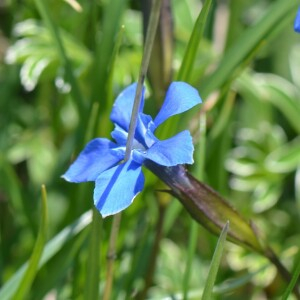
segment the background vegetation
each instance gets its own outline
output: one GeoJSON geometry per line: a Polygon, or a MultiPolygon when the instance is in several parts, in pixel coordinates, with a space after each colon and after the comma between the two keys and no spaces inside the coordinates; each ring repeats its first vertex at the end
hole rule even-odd
{"type": "MultiPolygon", "coordinates": [[[[1,241],[0,272],[0,299],[102,299],[107,278],[107,257],[112,217],[102,220],[97,212],[92,213],[92,183],[76,185],[65,182],[60,178],[88,140],[96,136],[109,137],[112,125],[108,118],[115,96],[126,86],[138,78],[143,48],[143,23],[149,14],[149,9],[138,1],[54,1],[0,1],[0,223],[1,241]]],[[[148,92],[145,111],[155,116],[164,98],[164,93],[171,80],[182,79],[196,87],[205,103],[179,122],[177,117],[170,120],[166,130],[159,132],[160,139],[170,136],[174,127],[191,128],[196,146],[195,164],[189,169],[194,175],[208,184],[230,201],[244,217],[253,221],[260,235],[264,236],[288,269],[296,275],[299,262],[300,232],[300,36],[293,32],[293,23],[299,3],[295,0],[233,1],[212,1],[208,16],[198,17],[202,6],[200,0],[171,0],[171,16],[166,12],[160,24],[161,40],[156,39],[147,82],[148,92]],[[194,28],[199,31],[189,42],[194,28]]],[[[154,175],[146,170],[146,188],[123,214],[115,249],[117,255],[111,299],[183,299],[199,299],[207,285],[208,271],[218,239],[193,221],[178,201],[156,190],[166,188],[154,175]]],[[[287,290],[274,266],[263,257],[227,241],[214,289],[214,299],[268,299],[277,297],[287,290]]]]}

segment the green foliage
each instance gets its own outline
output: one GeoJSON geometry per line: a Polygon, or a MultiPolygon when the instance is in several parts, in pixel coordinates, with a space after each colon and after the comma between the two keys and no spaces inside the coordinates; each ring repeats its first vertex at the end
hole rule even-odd
{"type": "MultiPolygon", "coordinates": [[[[66,92],[69,91],[65,77],[65,70],[61,68],[60,59],[52,36],[49,30],[35,20],[31,19],[16,24],[14,31],[14,35],[17,40],[9,49],[7,52],[6,59],[9,64],[21,64],[20,76],[22,84],[26,90],[30,91],[34,89],[39,81],[46,80],[51,80],[55,79],[57,87],[66,92]]],[[[91,62],[91,55],[87,49],[76,41],[73,37],[65,32],[63,32],[62,37],[63,43],[66,47],[68,56],[72,61],[74,70],[79,78],[85,73],[90,66],[91,62]]]]}
{"type": "MultiPolygon", "coordinates": [[[[195,144],[194,165],[190,168],[194,175],[211,186],[238,208],[242,221],[234,215],[226,239],[235,231],[246,232],[247,242],[258,247],[252,224],[244,223],[244,219],[254,221],[255,235],[264,236],[265,247],[272,245],[283,263],[292,271],[288,282],[281,280],[277,270],[267,259],[249,250],[226,242],[226,251],[220,264],[220,257],[211,257],[225,245],[193,221],[179,202],[160,190],[167,189],[153,174],[146,170],[146,188],[123,214],[115,248],[116,254],[111,299],[145,298],[154,299],[199,299],[206,289],[213,299],[246,299],[292,298],[293,288],[299,286],[300,208],[300,83],[299,79],[300,36],[293,33],[292,24],[299,0],[233,1],[229,4],[216,1],[205,1],[202,12],[200,2],[195,0],[170,0],[174,30],[173,45],[167,54],[172,58],[172,69],[166,70],[176,78],[187,81],[197,88],[204,101],[202,107],[183,117],[173,117],[159,134],[163,140],[180,128],[191,128],[195,144]],[[209,273],[211,264],[215,272],[209,273]]],[[[138,79],[143,47],[142,15],[137,1],[87,1],[82,3],[82,12],[76,11],[66,2],[35,1],[25,3],[5,2],[1,8],[0,29],[0,287],[0,299],[42,299],[49,296],[59,299],[94,299],[102,297],[106,282],[107,258],[112,218],[101,220],[96,210],[92,216],[92,184],[77,185],[64,182],[60,177],[88,140],[98,136],[109,137],[111,126],[109,115],[114,98],[128,84],[138,79]],[[46,206],[40,211],[40,184],[47,186],[48,223],[46,236],[46,206]]],[[[150,80],[145,111],[155,115],[164,96],[150,80]]],[[[148,70],[157,82],[163,82],[163,76],[156,65],[148,70]]],[[[228,219],[211,215],[212,224],[220,223],[216,233],[228,219]]],[[[215,207],[218,214],[225,214],[226,210],[215,207]]],[[[206,204],[213,208],[214,200],[206,204]]]]}
{"type": "Polygon", "coordinates": [[[217,244],[216,247],[211,263],[210,268],[207,279],[202,296],[202,300],[208,300],[212,298],[213,288],[216,278],[218,269],[219,269],[220,264],[223,251],[225,245],[226,237],[228,230],[230,225],[228,221],[227,222],[222,231],[217,244]]]}

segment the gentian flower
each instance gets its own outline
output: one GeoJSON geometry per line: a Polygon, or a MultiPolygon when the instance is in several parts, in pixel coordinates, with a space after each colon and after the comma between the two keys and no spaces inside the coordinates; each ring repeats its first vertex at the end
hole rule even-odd
{"type": "Polygon", "coordinates": [[[299,33],[300,33],[300,8],[299,6],[297,13],[294,23],[294,30],[299,33]]]}
{"type": "Polygon", "coordinates": [[[144,97],[144,89],[142,95],[141,107],[138,114],[137,125],[135,132],[132,151],[129,159],[124,161],[128,133],[137,84],[135,83],[126,88],[117,98],[114,104],[110,118],[115,127],[111,134],[115,142],[113,142],[105,138],[96,138],[89,142],[85,148],[63,176],[65,180],[76,183],[90,181],[95,181],[94,198],[94,203],[97,208],[104,217],[120,212],[126,208],[131,204],[138,193],[143,189],[144,183],[144,176],[142,170],[143,163],[147,161],[162,166],[169,167],[181,164],[193,164],[193,147],[192,138],[188,130],[183,131],[173,137],[162,141],[155,137],[154,133],[157,127],[161,125],[165,120],[172,116],[183,112],[202,102],[196,89],[183,82],[173,82],[168,89],[165,100],[158,114],[154,120],[150,116],[143,113],[144,97]]]}

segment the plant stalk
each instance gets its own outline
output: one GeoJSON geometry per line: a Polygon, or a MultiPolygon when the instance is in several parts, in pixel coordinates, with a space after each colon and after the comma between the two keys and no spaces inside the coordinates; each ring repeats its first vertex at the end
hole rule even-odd
{"type": "Polygon", "coordinates": [[[107,300],[111,299],[112,286],[113,282],[114,267],[114,263],[116,258],[116,244],[120,226],[121,218],[121,213],[117,213],[113,218],[113,221],[111,231],[109,243],[109,247],[107,255],[107,266],[106,281],[103,296],[103,300],[107,300]]]}

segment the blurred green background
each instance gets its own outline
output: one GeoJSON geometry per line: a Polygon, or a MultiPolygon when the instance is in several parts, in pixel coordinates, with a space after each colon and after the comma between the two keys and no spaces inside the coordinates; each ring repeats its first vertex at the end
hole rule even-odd
{"type": "MultiPolygon", "coordinates": [[[[12,299],[24,277],[17,272],[31,256],[39,232],[44,239],[39,248],[44,251],[38,271],[34,267],[21,299],[102,299],[106,274],[108,244],[112,218],[102,219],[89,211],[93,208],[93,182],[78,185],[65,182],[60,177],[89,140],[95,136],[109,137],[112,127],[109,116],[114,99],[124,87],[137,80],[143,51],[143,27],[147,22],[149,11],[146,1],[49,1],[34,0],[16,1],[1,0],[0,5],[0,230],[1,234],[0,257],[0,299],[12,299]],[[41,184],[47,187],[48,222],[44,229],[41,209],[41,184]]],[[[259,232],[275,250],[288,269],[294,271],[299,258],[300,230],[300,36],[292,30],[298,4],[296,0],[267,0],[213,1],[200,39],[193,44],[188,44],[202,6],[201,0],[172,0],[163,2],[164,11],[150,64],[147,85],[146,113],[155,116],[164,98],[164,93],[170,81],[180,78],[196,87],[203,99],[203,105],[181,120],[173,118],[159,135],[162,139],[170,136],[174,128],[190,128],[195,142],[195,163],[190,169],[193,174],[207,183],[231,202],[245,218],[253,220],[259,232]],[[191,64],[182,58],[193,51],[197,54],[191,64]],[[201,132],[201,122],[206,124],[206,132],[201,132]]],[[[154,175],[146,171],[146,184],[144,190],[123,214],[116,247],[117,256],[111,299],[182,299],[188,259],[192,261],[191,275],[188,281],[188,299],[200,299],[218,238],[197,225],[195,238],[191,238],[192,219],[177,200],[157,191],[164,187],[154,175]],[[191,240],[195,241],[195,251],[189,252],[191,240]]],[[[279,295],[284,288],[274,267],[262,257],[227,241],[215,286],[214,299],[271,299],[279,295]]]]}

